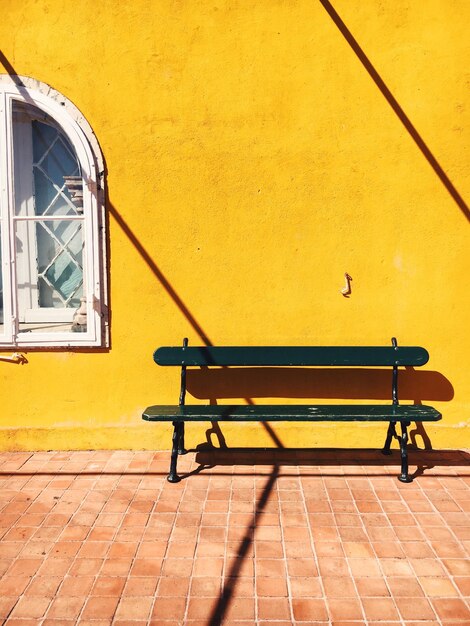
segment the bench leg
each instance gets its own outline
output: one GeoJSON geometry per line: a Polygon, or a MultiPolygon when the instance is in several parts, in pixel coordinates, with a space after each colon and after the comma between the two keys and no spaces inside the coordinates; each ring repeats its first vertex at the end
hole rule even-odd
{"type": "Polygon", "coordinates": [[[409,475],[408,468],[408,463],[407,444],[408,438],[407,427],[411,424],[408,422],[401,422],[401,429],[402,433],[399,439],[400,443],[401,463],[401,473],[398,477],[399,481],[406,483],[412,482],[413,478],[409,475]]]}
{"type": "Polygon", "coordinates": [[[392,441],[393,438],[398,438],[395,427],[397,422],[391,421],[388,428],[386,439],[382,452],[385,455],[391,455],[392,453],[390,448],[392,441]]]}
{"type": "Polygon", "coordinates": [[[180,438],[180,426],[178,422],[173,422],[174,432],[173,430],[172,444],[172,448],[170,466],[170,471],[167,477],[168,482],[175,483],[181,480],[177,473],[177,465],[178,449],[180,438]]]}
{"type": "Polygon", "coordinates": [[[185,432],[185,426],[184,422],[179,422],[178,427],[179,427],[178,446],[178,455],[182,455],[186,454],[187,450],[186,451],[184,442],[185,432]]]}

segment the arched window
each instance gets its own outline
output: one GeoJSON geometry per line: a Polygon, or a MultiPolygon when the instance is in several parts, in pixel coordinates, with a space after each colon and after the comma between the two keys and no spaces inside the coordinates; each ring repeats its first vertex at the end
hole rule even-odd
{"type": "Polygon", "coordinates": [[[104,215],[103,162],[98,144],[89,126],[77,109],[60,94],[47,86],[27,78],[1,76],[0,84],[0,346],[44,347],[49,346],[103,346],[107,344],[104,215]]]}

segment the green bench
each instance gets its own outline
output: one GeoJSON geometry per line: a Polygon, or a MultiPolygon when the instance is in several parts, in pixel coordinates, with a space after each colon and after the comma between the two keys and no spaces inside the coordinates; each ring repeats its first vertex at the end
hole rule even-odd
{"type": "Polygon", "coordinates": [[[181,366],[181,387],[178,405],[157,405],[146,408],[142,417],[146,421],[173,422],[172,449],[168,482],[178,482],[180,478],[177,473],[177,456],[186,453],[184,446],[184,422],[217,421],[239,422],[246,421],[265,421],[344,422],[348,421],[371,422],[389,422],[383,454],[391,454],[390,446],[394,437],[399,441],[401,457],[401,472],[398,478],[401,482],[411,482],[412,478],[408,471],[407,430],[411,422],[425,422],[441,420],[441,414],[433,407],[422,405],[400,405],[398,399],[398,366],[423,366],[429,359],[428,351],[421,347],[399,347],[394,337],[390,347],[382,347],[188,347],[188,339],[184,340],[182,347],[161,347],[154,352],[154,361],[161,366],[181,366]],[[305,405],[185,405],[187,367],[224,367],[228,366],[275,367],[297,366],[368,367],[392,367],[391,389],[392,404],[386,405],[305,405]],[[396,426],[399,422],[402,432],[397,435],[396,426]]]}

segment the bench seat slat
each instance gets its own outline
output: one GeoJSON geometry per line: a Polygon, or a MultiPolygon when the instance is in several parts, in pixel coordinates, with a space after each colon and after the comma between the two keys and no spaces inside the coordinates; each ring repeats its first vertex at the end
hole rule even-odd
{"type": "Polygon", "coordinates": [[[157,406],[149,406],[143,413],[143,419],[149,421],[244,421],[344,421],[437,421],[441,419],[441,414],[432,407],[424,405],[206,405],[187,405],[183,406],[167,405],[157,406]]]}
{"type": "Polygon", "coordinates": [[[421,366],[428,362],[429,356],[427,350],[421,347],[386,347],[382,346],[350,347],[307,346],[281,347],[277,346],[251,347],[221,347],[204,346],[200,347],[160,347],[154,353],[154,360],[158,365],[173,366],[329,366],[421,366]]]}

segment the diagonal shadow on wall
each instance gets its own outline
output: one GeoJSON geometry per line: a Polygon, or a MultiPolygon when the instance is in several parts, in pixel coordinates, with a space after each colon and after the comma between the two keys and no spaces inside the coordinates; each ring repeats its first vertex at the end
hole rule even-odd
{"type": "MultiPolygon", "coordinates": [[[[163,273],[123,218],[108,198],[107,205],[110,214],[115,220],[141,257],[186,319],[205,346],[212,346],[213,344],[209,337],[163,273]]],[[[263,426],[276,446],[280,448],[284,447],[281,441],[270,424],[262,422],[263,426]]],[[[225,446],[225,440],[219,426],[218,422],[212,422],[212,430],[217,437],[221,445],[225,446]]],[[[252,398],[244,397],[245,403],[253,405],[255,404],[252,398]]]]}
{"type": "Polygon", "coordinates": [[[360,61],[395,113],[436,174],[466,218],[470,222],[470,209],[449,178],[437,160],[420,134],[389,89],[371,62],[353,35],[332,5],[328,0],[319,0],[360,61]]]}

